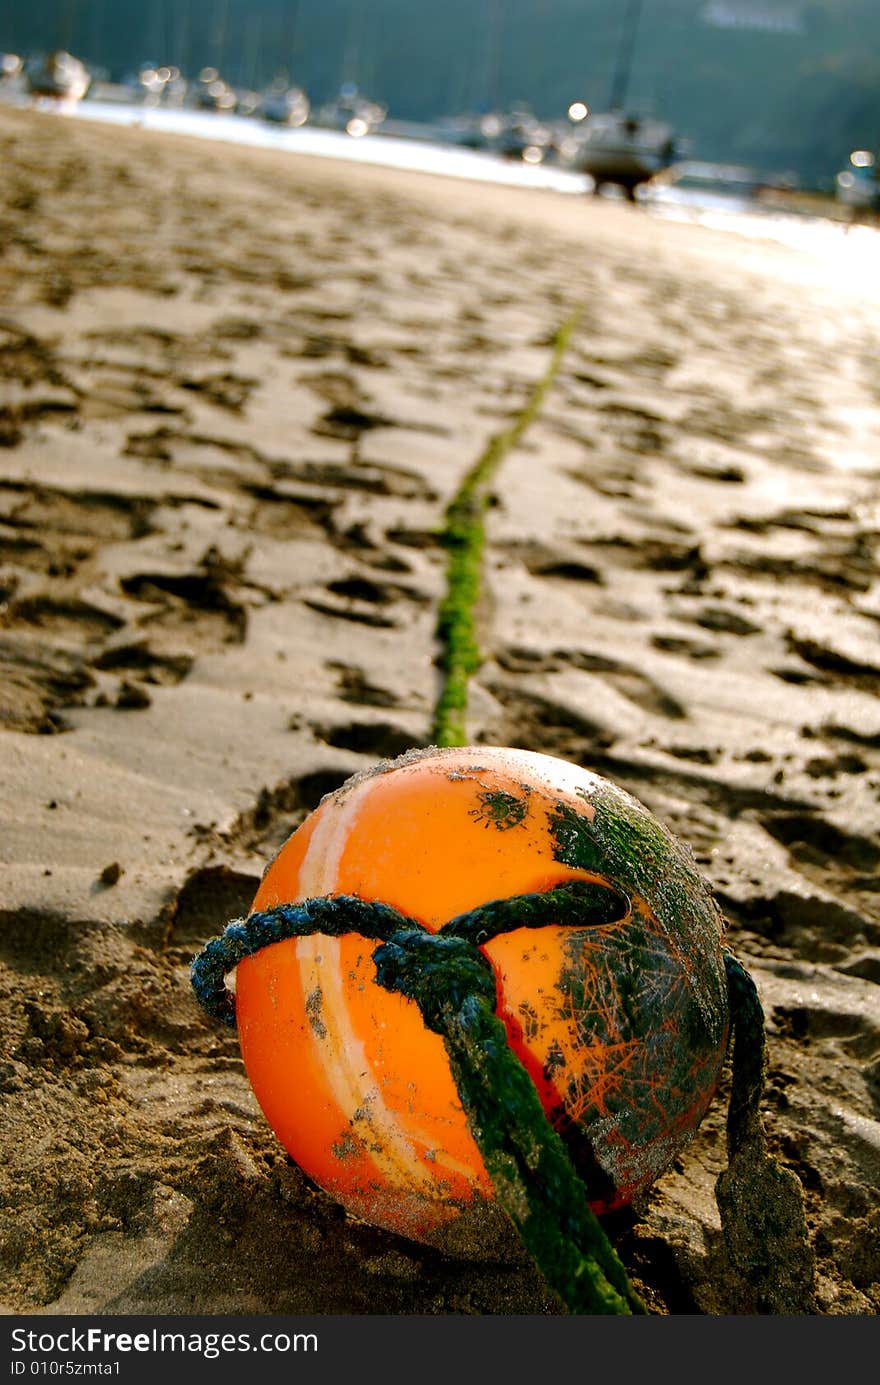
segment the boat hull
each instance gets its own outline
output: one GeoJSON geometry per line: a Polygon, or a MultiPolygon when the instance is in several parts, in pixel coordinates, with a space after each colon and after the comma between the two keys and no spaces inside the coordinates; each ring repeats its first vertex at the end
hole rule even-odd
{"type": "Polygon", "coordinates": [[[875,210],[880,209],[880,181],[875,177],[860,177],[847,170],[837,175],[835,185],[836,198],[841,204],[854,209],[875,210]]]}
{"type": "Polygon", "coordinates": [[[572,161],[577,170],[593,178],[598,188],[606,184],[615,184],[629,191],[654,177],[672,164],[675,152],[672,128],[661,122],[647,121],[617,113],[590,116],[578,138],[572,161]]]}
{"type": "Polygon", "coordinates": [[[91,75],[79,60],[66,53],[54,53],[44,60],[28,65],[25,73],[28,91],[32,96],[76,103],[85,96],[91,83],[91,75]]]}

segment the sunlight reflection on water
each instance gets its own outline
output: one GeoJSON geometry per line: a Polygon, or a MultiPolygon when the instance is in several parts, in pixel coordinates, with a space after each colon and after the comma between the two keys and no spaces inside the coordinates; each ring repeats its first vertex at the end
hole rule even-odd
{"type": "Polygon", "coordinates": [[[734,196],[675,193],[664,190],[662,195],[647,197],[646,203],[654,213],[667,219],[696,224],[755,240],[769,241],[793,249],[821,263],[825,280],[852,291],[863,291],[880,301],[880,230],[870,225],[845,222],[819,216],[770,210],[734,196]]]}

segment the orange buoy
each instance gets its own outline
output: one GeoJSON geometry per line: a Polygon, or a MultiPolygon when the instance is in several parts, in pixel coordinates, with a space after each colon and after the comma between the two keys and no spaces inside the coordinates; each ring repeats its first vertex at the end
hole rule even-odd
{"type": "MultiPolygon", "coordinates": [[[[455,917],[487,904],[577,881],[592,885],[602,906],[589,922],[515,928],[487,938],[479,947],[494,972],[498,1013],[511,1048],[531,1077],[548,1119],[563,1138],[596,1213],[625,1204],[663,1172],[694,1133],[711,1099],[726,1051],[730,1019],[719,913],[687,850],[642,805],[611,782],[565,761],[515,748],[473,747],[413,752],[355,777],[322,801],[269,864],[253,903],[253,911],[343,894],[392,906],[434,934],[455,917]]],[[[284,938],[238,961],[235,1006],[243,1059],[253,1089],[271,1127],[298,1165],[351,1213],[371,1223],[418,1240],[447,1243],[463,1213],[490,1212],[496,1196],[456,1088],[443,1039],[427,1028],[416,1003],[378,984],[372,941],[355,933],[284,938]]]]}

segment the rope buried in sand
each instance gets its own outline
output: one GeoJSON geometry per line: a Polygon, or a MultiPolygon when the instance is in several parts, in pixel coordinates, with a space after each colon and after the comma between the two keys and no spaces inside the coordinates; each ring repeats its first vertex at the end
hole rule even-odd
{"type": "Polygon", "coordinates": [[[320,933],[336,936],[354,932],[381,943],[373,953],[379,985],[415,1000],[428,1027],[443,1038],[462,1104],[498,1198],[551,1287],[571,1312],[585,1314],[632,1314],[646,1311],[629,1282],[626,1272],[588,1203],[587,1194],[563,1142],[546,1117],[533,1081],[509,1046],[503,1022],[496,1015],[495,975],[477,943],[515,928],[547,925],[592,926],[619,918],[622,900],[614,890],[588,882],[575,882],[543,892],[494,901],[449,921],[436,935],[390,906],[345,895],[282,905],[230,923],[222,935],[210,941],[192,963],[192,983],[197,999],[212,1017],[234,1026],[235,1002],[225,985],[224,975],[246,957],[275,942],[320,933]]]}

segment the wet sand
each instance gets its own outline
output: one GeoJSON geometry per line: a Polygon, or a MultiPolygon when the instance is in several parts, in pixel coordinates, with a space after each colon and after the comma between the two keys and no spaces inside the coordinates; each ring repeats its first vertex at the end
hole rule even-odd
{"type": "MultiPolygon", "coordinates": [[[[4,182],[0,219],[0,736],[3,883],[0,928],[2,1310],[9,1313],[231,1313],[552,1314],[560,1311],[537,1272],[517,1260],[464,1263],[350,1220],[296,1169],[267,1128],[244,1075],[234,1034],[218,1032],[193,1001],[188,963],[202,942],[248,908],[267,859],[324,794],[359,769],[429,741],[437,692],[435,619],[444,588],[443,509],[490,439],[517,417],[546,368],[555,332],[574,309],[581,315],[544,409],[498,472],[488,519],[482,665],[471,686],[469,739],[559,754],[627,787],[691,846],[727,917],[729,942],[754,974],[767,1016],[770,1064],[764,1114],[772,1150],[803,1182],[815,1261],[817,1314],[874,1314],[880,1306],[880,762],[878,526],[880,302],[849,291],[805,254],[650,218],[626,205],[468,184],[0,110],[4,182]]],[[[713,1188],[724,1163],[725,1082],[691,1145],[633,1211],[609,1220],[608,1231],[655,1313],[752,1313],[755,1296],[726,1257],[713,1188]]]]}

